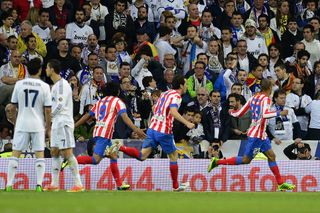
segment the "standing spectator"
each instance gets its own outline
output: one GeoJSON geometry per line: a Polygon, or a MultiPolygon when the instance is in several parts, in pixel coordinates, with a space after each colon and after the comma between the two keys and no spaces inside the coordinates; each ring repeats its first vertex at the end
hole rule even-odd
{"type": "Polygon", "coordinates": [[[247,82],[248,74],[245,70],[238,70],[237,81],[238,83],[242,85],[241,95],[246,99],[244,100],[248,101],[252,96],[252,92],[248,86],[246,82],[247,82]]]}
{"type": "Polygon", "coordinates": [[[194,26],[198,29],[199,28],[201,23],[201,19],[199,14],[199,10],[196,4],[192,3],[190,3],[187,8],[188,8],[188,12],[187,14],[181,22],[180,26],[179,26],[178,30],[181,35],[185,35],[187,34],[187,30],[190,25],[194,26]]]}
{"type": "Polygon", "coordinates": [[[258,19],[259,26],[258,29],[263,36],[267,47],[269,47],[270,44],[280,43],[280,38],[282,38],[278,36],[276,31],[275,31],[270,27],[270,20],[268,16],[264,14],[261,14],[258,19]]]}
{"type": "Polygon", "coordinates": [[[284,64],[277,64],[279,65],[275,65],[275,71],[277,78],[275,84],[279,89],[280,90],[284,90],[287,94],[290,93],[292,87],[293,79],[295,78],[293,74],[294,73],[287,73],[286,69],[284,64]]]}
{"type": "Polygon", "coordinates": [[[0,10],[0,14],[1,16],[3,12],[8,12],[11,8],[12,10],[13,5],[12,4],[12,0],[2,0],[1,3],[0,10]]]}
{"type": "Polygon", "coordinates": [[[93,34],[93,31],[91,27],[86,25],[85,26],[84,17],[84,10],[82,9],[77,9],[75,15],[75,22],[74,22],[67,24],[66,29],[66,38],[69,39],[71,44],[77,44],[83,46],[87,46],[87,43],[89,35],[93,34]]]}
{"type": "Polygon", "coordinates": [[[274,14],[269,8],[269,7],[264,6],[264,0],[253,0],[253,4],[251,8],[246,12],[244,16],[245,16],[245,20],[251,19],[252,20],[257,24],[258,24],[258,17],[262,14],[266,14],[271,20],[274,16],[274,14]]]}
{"type": "Polygon", "coordinates": [[[138,83],[140,88],[143,90],[145,87],[143,84],[143,79],[148,76],[152,78],[155,83],[156,83],[152,77],[152,73],[148,70],[148,64],[150,60],[150,57],[148,56],[143,56],[140,60],[131,71],[131,74],[133,78],[135,78],[138,83]]]}
{"type": "Polygon", "coordinates": [[[236,44],[237,44],[238,40],[242,37],[245,32],[245,29],[243,25],[243,18],[242,14],[238,11],[234,11],[236,12],[233,12],[231,20],[231,26],[230,26],[232,30],[232,35],[233,43],[236,44]]]}
{"type": "Polygon", "coordinates": [[[165,91],[172,89],[172,82],[175,75],[175,73],[173,69],[169,68],[167,68],[164,72],[164,77],[162,81],[156,83],[158,83],[158,88],[162,91],[164,92],[165,91]]]}
{"type": "MultiPolygon", "coordinates": [[[[248,46],[247,50],[256,58],[262,53],[264,53],[268,54],[267,46],[263,37],[257,34],[257,28],[256,24],[253,20],[249,19],[248,19],[245,24],[245,28],[246,30],[244,35],[243,36],[243,40],[244,38],[247,42],[247,46],[248,46]]],[[[259,1],[261,0],[257,0],[259,1]]]]}
{"type": "Polygon", "coordinates": [[[302,78],[295,78],[293,81],[292,88],[291,92],[287,95],[286,100],[286,106],[290,107],[293,109],[296,116],[300,124],[301,130],[301,134],[302,140],[306,138],[309,120],[309,116],[308,115],[305,111],[305,107],[311,103],[312,99],[307,95],[303,93],[304,81],[302,78]]]}
{"type": "Polygon", "coordinates": [[[6,64],[2,66],[1,65],[0,72],[0,103],[1,105],[5,105],[10,102],[11,95],[13,91],[15,85],[17,81],[21,80],[28,76],[28,74],[27,67],[21,63],[21,55],[19,51],[15,50],[11,52],[11,54],[10,61],[6,64]]]}
{"type": "MultiPolygon", "coordinates": [[[[179,21],[183,19],[191,13],[187,13],[184,6],[184,1],[182,0],[172,0],[174,1],[168,0],[163,0],[159,2],[161,3],[156,5],[158,14],[155,18],[155,21],[158,22],[160,21],[160,16],[161,16],[163,12],[167,11],[172,13],[179,21]]],[[[196,5],[195,5],[196,7],[198,6],[196,5]]],[[[183,35],[185,35],[184,33],[183,35]]]]}
{"type": "Polygon", "coordinates": [[[218,41],[220,40],[212,39],[208,42],[208,50],[206,53],[209,59],[208,60],[208,65],[207,67],[211,74],[212,79],[211,77],[212,82],[216,82],[215,81],[222,70],[223,70],[224,62],[223,54],[220,42],[218,41]]]}
{"type": "Polygon", "coordinates": [[[98,39],[100,41],[105,41],[106,39],[105,31],[106,31],[104,26],[105,18],[109,13],[108,8],[100,3],[100,0],[91,0],[90,2],[92,7],[91,12],[91,19],[98,22],[99,26],[99,35],[100,35],[98,39]]]}
{"type": "Polygon", "coordinates": [[[206,107],[210,105],[209,96],[209,94],[207,88],[203,87],[200,87],[196,92],[197,95],[195,100],[192,101],[187,104],[187,107],[191,107],[198,111],[202,112],[206,107]]]}
{"type": "Polygon", "coordinates": [[[260,65],[256,65],[256,66],[249,74],[246,82],[248,86],[252,92],[253,95],[261,91],[261,84],[260,86],[261,81],[263,78],[263,67],[260,65]]]}
{"type": "Polygon", "coordinates": [[[279,38],[281,38],[281,37],[287,28],[288,22],[291,16],[289,8],[289,0],[282,0],[282,1],[278,3],[278,7],[277,12],[275,17],[271,19],[270,23],[270,27],[275,31],[277,32],[279,38]]]}
{"type": "Polygon", "coordinates": [[[281,48],[280,48],[279,44],[275,43],[277,44],[270,44],[269,48],[268,46],[269,58],[269,70],[271,74],[271,76],[275,81],[276,79],[276,77],[274,69],[275,65],[279,63],[283,63],[283,61],[280,57],[280,52],[281,48]]]}
{"type": "Polygon", "coordinates": [[[247,41],[242,39],[240,39],[237,43],[236,48],[237,46],[238,64],[238,68],[246,71],[249,72],[253,70],[254,66],[258,64],[258,62],[256,58],[252,54],[247,51],[248,50],[247,41]]]}
{"type": "Polygon", "coordinates": [[[54,5],[51,7],[49,9],[50,22],[55,26],[63,28],[69,23],[71,23],[73,18],[73,12],[72,5],[69,4],[64,1],[66,0],[56,0],[54,5]]]}
{"type": "Polygon", "coordinates": [[[176,54],[176,50],[170,45],[170,38],[172,30],[169,27],[165,26],[161,26],[159,29],[159,38],[154,44],[157,49],[160,63],[163,64],[164,56],[166,54],[170,54],[170,53],[174,55],[176,54]]]}
{"type": "Polygon", "coordinates": [[[105,28],[106,40],[111,40],[113,35],[117,32],[122,32],[125,34],[127,39],[129,40],[128,43],[132,42],[135,36],[135,30],[133,21],[130,15],[127,15],[125,11],[127,8],[127,1],[123,0],[116,0],[115,4],[115,8],[113,12],[109,13],[105,18],[104,26],[105,28]]]}
{"type": "Polygon", "coordinates": [[[232,50],[235,44],[233,42],[232,36],[232,32],[231,28],[227,27],[222,27],[221,32],[221,45],[224,58],[226,58],[229,53],[233,51],[232,50]]]}
{"type": "Polygon", "coordinates": [[[313,100],[315,95],[320,89],[320,61],[316,61],[318,62],[315,62],[313,71],[314,71],[308,78],[305,84],[305,88],[306,94],[310,96],[313,100]]]}
{"type": "Polygon", "coordinates": [[[282,34],[281,39],[281,44],[282,48],[281,52],[282,58],[286,58],[292,55],[293,53],[293,49],[295,44],[303,39],[303,35],[301,31],[298,29],[297,20],[294,18],[289,18],[288,21],[287,30],[282,34]]]}
{"type": "Polygon", "coordinates": [[[210,11],[206,9],[206,10],[203,11],[201,18],[201,23],[199,27],[199,34],[202,39],[206,42],[208,42],[212,37],[216,37],[218,39],[222,38],[221,37],[221,33],[220,29],[219,29],[212,24],[212,19],[213,21],[212,15],[210,11]]]}
{"type": "MultiPolygon", "coordinates": [[[[10,60],[11,54],[13,50],[17,50],[17,45],[18,41],[17,37],[13,36],[9,36],[7,39],[7,46],[6,51],[3,56],[2,59],[3,57],[2,65],[9,62],[10,60]]],[[[2,44],[3,47],[6,44],[2,44]]],[[[1,39],[1,35],[0,37],[1,39]]],[[[4,38],[3,39],[4,41],[4,38]]]]}
{"type": "Polygon", "coordinates": [[[296,61],[295,66],[292,66],[288,68],[294,75],[296,77],[302,78],[302,79],[306,80],[308,76],[310,76],[312,72],[308,67],[308,61],[310,57],[310,55],[308,51],[304,50],[300,50],[297,54],[297,57],[296,61]]]}
{"type": "Polygon", "coordinates": [[[305,50],[307,50],[310,54],[310,58],[311,66],[313,66],[316,61],[320,60],[320,41],[314,38],[314,30],[313,26],[308,24],[303,29],[303,36],[305,38],[301,41],[305,44],[305,50]]]}
{"type": "MultiPolygon", "coordinates": [[[[136,32],[140,30],[146,31],[149,36],[151,41],[154,41],[156,34],[156,30],[153,22],[149,22],[148,18],[148,9],[146,5],[145,5],[138,7],[138,14],[137,18],[134,22],[136,32]]],[[[152,10],[150,9],[149,9],[150,12],[152,10]]]]}
{"type": "Polygon", "coordinates": [[[43,57],[36,51],[36,47],[37,43],[36,38],[33,34],[29,35],[25,38],[26,47],[27,45],[27,50],[22,53],[22,57],[23,63],[27,64],[31,59],[38,58],[40,59],[42,64],[43,64],[43,57]]]}
{"type": "Polygon", "coordinates": [[[312,140],[320,140],[320,91],[319,89],[315,95],[315,99],[307,106],[306,105],[305,111],[310,114],[310,118],[311,118],[308,130],[307,139],[312,140]]]}
{"type": "Polygon", "coordinates": [[[46,58],[47,59],[51,59],[57,55],[58,55],[58,50],[57,48],[59,40],[67,38],[66,37],[66,32],[64,28],[60,28],[58,27],[55,31],[54,35],[54,39],[53,40],[48,42],[46,45],[47,50],[50,50],[47,55],[46,58]]]}
{"type": "Polygon", "coordinates": [[[49,11],[45,9],[41,9],[39,12],[39,20],[37,24],[33,26],[32,31],[36,33],[43,41],[46,44],[51,41],[52,41],[52,38],[54,38],[55,29],[58,27],[54,26],[53,26],[49,20],[49,11]]]}
{"type": "Polygon", "coordinates": [[[27,48],[27,46],[25,40],[27,36],[32,35],[36,38],[36,52],[40,54],[43,58],[44,57],[47,55],[47,51],[45,43],[42,40],[37,34],[32,32],[32,24],[30,23],[31,22],[26,20],[21,23],[21,32],[18,37],[18,42],[17,47],[20,52],[21,53],[25,52],[27,48]]]}
{"type": "Polygon", "coordinates": [[[119,69],[117,63],[118,63],[116,53],[116,48],[114,45],[110,45],[106,47],[105,52],[106,53],[105,58],[100,61],[99,66],[103,67],[105,75],[108,77],[106,78],[111,78],[112,80],[117,78],[119,74],[119,69]]]}
{"type": "Polygon", "coordinates": [[[13,6],[17,11],[17,12],[19,15],[19,19],[22,21],[24,21],[26,18],[30,9],[32,8],[36,8],[38,9],[42,8],[42,4],[41,0],[12,0],[13,6]]]}

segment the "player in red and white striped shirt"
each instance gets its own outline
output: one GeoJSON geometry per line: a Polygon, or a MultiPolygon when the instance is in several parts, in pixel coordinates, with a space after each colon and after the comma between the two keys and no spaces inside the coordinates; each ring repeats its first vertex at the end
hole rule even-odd
{"type": "Polygon", "coordinates": [[[175,119],[184,124],[190,129],[194,128],[194,124],[188,121],[181,116],[178,111],[181,101],[181,95],[185,93],[187,88],[186,81],[183,76],[176,76],[173,80],[172,85],[173,89],[165,92],[160,96],[158,100],[154,109],[154,114],[151,120],[151,123],[147,132],[147,137],[144,141],[141,152],[135,148],[128,147],[122,146],[115,144],[110,148],[110,152],[118,151],[118,149],[128,155],[142,161],[147,159],[147,158],[151,153],[153,149],[160,145],[163,151],[169,156],[170,160],[170,170],[173,186],[173,191],[181,191],[185,190],[188,185],[182,183],[179,187],[178,180],[178,166],[177,162],[178,156],[177,149],[175,145],[173,136],[172,131],[173,120],[175,119]]]}
{"type": "Polygon", "coordinates": [[[208,172],[219,165],[230,165],[249,164],[256,154],[260,152],[264,153],[267,157],[270,170],[272,171],[277,181],[279,190],[291,190],[295,188],[295,186],[291,184],[285,183],[282,179],[277,164],[275,160],[276,156],[272,149],[270,141],[266,134],[267,119],[278,116],[284,116],[288,114],[288,110],[278,111],[270,111],[271,101],[269,97],[272,91],[272,83],[267,79],[263,79],[261,82],[261,93],[259,93],[250,98],[246,104],[239,110],[230,110],[230,114],[235,117],[242,117],[249,109],[252,113],[252,121],[251,125],[248,130],[248,137],[245,152],[243,157],[240,156],[227,159],[218,160],[217,158],[212,158],[211,162],[208,168],[208,172]]]}
{"type": "MultiPolygon", "coordinates": [[[[84,115],[75,125],[77,127],[84,123],[91,117],[89,116],[94,116],[96,120],[96,124],[94,129],[93,136],[96,143],[93,156],[78,156],[77,159],[79,164],[99,164],[102,159],[103,159],[106,148],[112,146],[111,140],[113,135],[115,122],[118,116],[121,116],[123,120],[133,131],[137,133],[139,137],[144,138],[146,136],[144,132],[133,124],[127,114],[125,105],[117,96],[120,92],[120,88],[118,84],[111,82],[112,83],[107,83],[104,89],[104,93],[105,97],[97,102],[93,107],[90,112],[84,115]]],[[[122,181],[120,178],[119,171],[117,163],[117,155],[109,155],[110,161],[110,165],[111,171],[116,182],[117,188],[119,190],[126,190],[130,188],[130,185],[122,183],[122,181]]]]}

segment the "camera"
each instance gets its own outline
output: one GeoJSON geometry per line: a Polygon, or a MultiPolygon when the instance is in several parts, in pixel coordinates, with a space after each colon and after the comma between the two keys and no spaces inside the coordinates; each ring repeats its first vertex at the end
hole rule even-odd
{"type": "Polygon", "coordinates": [[[213,145],[212,147],[214,151],[218,151],[219,149],[219,145],[213,145]]]}

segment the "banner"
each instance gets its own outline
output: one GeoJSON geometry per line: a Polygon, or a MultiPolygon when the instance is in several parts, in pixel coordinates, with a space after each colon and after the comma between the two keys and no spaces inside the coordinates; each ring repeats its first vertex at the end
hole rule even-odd
{"type": "MultiPolygon", "coordinates": [[[[178,160],[179,172],[179,182],[189,182],[190,186],[189,191],[276,191],[277,185],[276,181],[268,166],[267,161],[261,160],[254,160],[250,165],[228,166],[220,166],[216,168],[210,173],[206,172],[210,160],[188,159],[178,160]]],[[[119,159],[118,162],[121,179],[130,184],[133,190],[162,191],[172,191],[172,183],[169,168],[169,159],[149,159],[143,162],[138,161],[134,159],[119,159]]],[[[297,186],[294,191],[303,192],[313,192],[320,191],[319,181],[320,179],[320,161],[291,161],[278,161],[279,168],[284,180],[297,186]]],[[[83,184],[87,190],[115,190],[116,188],[109,166],[109,160],[105,159],[98,165],[80,165],[80,173],[83,184]]],[[[36,185],[36,176],[34,166],[35,159],[19,159],[19,164],[15,178],[14,185],[14,189],[35,189],[36,185]]],[[[70,189],[73,185],[73,180],[68,166],[60,176],[60,190],[70,189]]],[[[7,171],[8,159],[0,159],[0,188],[4,189],[7,179],[7,171]]],[[[46,171],[43,186],[47,186],[51,181],[51,159],[46,159],[46,171]]]]}

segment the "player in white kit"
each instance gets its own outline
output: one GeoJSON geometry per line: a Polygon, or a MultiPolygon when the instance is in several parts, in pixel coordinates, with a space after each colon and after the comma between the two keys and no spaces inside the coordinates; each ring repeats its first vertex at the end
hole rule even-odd
{"type": "Polygon", "coordinates": [[[72,189],[67,192],[78,192],[85,191],[81,182],[77,160],[73,154],[73,148],[75,147],[75,143],[73,131],[74,131],[73,108],[72,91],[71,87],[67,81],[60,76],[61,65],[59,61],[55,59],[53,59],[48,62],[46,69],[46,73],[48,77],[50,77],[54,84],[51,91],[52,97],[52,120],[51,145],[52,167],[52,181],[50,186],[44,189],[47,191],[59,191],[59,175],[61,164],[61,160],[59,154],[60,153],[65,160],[67,160],[69,167],[71,170],[75,183],[74,187],[70,188],[72,189]]]}
{"type": "Polygon", "coordinates": [[[51,121],[50,117],[51,111],[51,94],[49,85],[40,80],[41,68],[41,61],[38,57],[34,59],[30,60],[27,66],[30,77],[16,82],[11,100],[12,103],[18,106],[18,113],[15,127],[15,131],[13,141],[13,148],[12,157],[9,161],[8,166],[8,179],[5,191],[12,191],[14,178],[18,165],[18,159],[20,156],[22,151],[27,149],[30,141],[32,149],[35,153],[36,157],[35,165],[37,184],[36,191],[41,192],[42,190],[42,183],[45,170],[44,150],[45,144],[45,130],[48,136],[50,135],[51,127],[51,121]]]}

